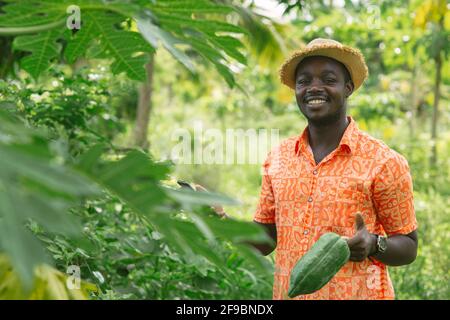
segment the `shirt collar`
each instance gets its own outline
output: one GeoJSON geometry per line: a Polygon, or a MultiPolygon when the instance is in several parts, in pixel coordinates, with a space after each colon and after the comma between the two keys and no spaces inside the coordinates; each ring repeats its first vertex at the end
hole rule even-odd
{"type": "MultiPolygon", "coordinates": [[[[347,116],[349,123],[343,135],[339,144],[338,148],[345,149],[350,153],[355,150],[357,142],[357,131],[358,127],[355,121],[351,116],[347,116]]],[[[307,126],[297,140],[295,144],[295,154],[298,155],[303,152],[306,152],[309,144],[308,139],[308,126],[307,126]]]]}

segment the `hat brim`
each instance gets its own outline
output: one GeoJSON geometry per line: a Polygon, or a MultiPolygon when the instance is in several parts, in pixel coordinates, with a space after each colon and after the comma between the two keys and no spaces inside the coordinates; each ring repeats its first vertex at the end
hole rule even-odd
{"type": "Polygon", "coordinates": [[[284,62],[279,71],[279,74],[281,82],[295,91],[295,72],[298,65],[304,58],[312,56],[325,56],[336,60],[342,63],[348,70],[354,85],[354,92],[361,86],[368,75],[368,69],[363,56],[359,50],[343,45],[326,43],[328,44],[319,44],[303,50],[296,51],[284,62]]]}

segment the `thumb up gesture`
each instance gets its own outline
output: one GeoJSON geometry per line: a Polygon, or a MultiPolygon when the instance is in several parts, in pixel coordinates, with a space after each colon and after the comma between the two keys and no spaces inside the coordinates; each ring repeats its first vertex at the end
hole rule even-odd
{"type": "Polygon", "coordinates": [[[361,214],[357,213],[355,217],[355,224],[356,232],[353,238],[347,239],[347,243],[350,249],[350,260],[353,261],[360,262],[366,259],[369,255],[373,254],[376,250],[376,236],[368,232],[366,228],[364,220],[361,214]]]}

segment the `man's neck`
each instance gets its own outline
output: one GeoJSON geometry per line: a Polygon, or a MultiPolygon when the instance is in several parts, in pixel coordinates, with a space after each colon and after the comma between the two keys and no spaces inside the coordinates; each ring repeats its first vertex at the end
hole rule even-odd
{"type": "Polygon", "coordinates": [[[308,122],[309,140],[310,147],[314,150],[319,149],[323,150],[328,149],[334,150],[338,145],[349,123],[346,114],[339,118],[336,122],[324,125],[318,126],[311,122],[308,122]]]}

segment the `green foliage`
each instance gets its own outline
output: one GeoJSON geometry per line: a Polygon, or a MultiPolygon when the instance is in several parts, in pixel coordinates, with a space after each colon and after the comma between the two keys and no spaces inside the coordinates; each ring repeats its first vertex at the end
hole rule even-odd
{"type": "Polygon", "coordinates": [[[38,237],[47,243],[59,269],[64,269],[73,264],[80,266],[82,278],[98,285],[99,291],[93,295],[93,299],[215,299],[248,297],[269,299],[271,295],[271,282],[255,273],[251,264],[243,258],[240,251],[226,243],[221,242],[213,248],[221,257],[223,265],[233,271],[225,275],[208,260],[200,256],[196,256],[186,259],[183,255],[172,249],[163,236],[152,227],[149,223],[113,197],[105,197],[98,200],[90,201],[83,210],[79,210],[77,214],[83,221],[83,233],[91,244],[83,249],[73,241],[40,233],[38,237]]]}
{"type": "Polygon", "coordinates": [[[223,5],[218,5],[206,0],[201,2],[188,0],[182,1],[146,2],[142,1],[107,3],[101,0],[63,1],[41,1],[30,0],[17,3],[8,1],[2,8],[3,12],[0,16],[0,34],[18,35],[14,40],[14,49],[32,53],[21,59],[21,66],[36,79],[44,71],[48,69],[51,62],[58,59],[62,47],[57,42],[61,40],[67,43],[63,51],[68,62],[73,63],[80,57],[85,56],[112,60],[111,71],[115,74],[126,73],[130,79],[143,81],[147,78],[143,67],[158,46],[159,39],[165,47],[178,60],[191,71],[195,71],[193,61],[178,46],[188,46],[212,63],[231,87],[235,85],[234,77],[227,63],[231,58],[245,65],[246,59],[239,49],[243,47],[241,41],[228,34],[245,33],[243,29],[228,23],[216,20],[197,18],[193,19],[192,14],[222,14],[230,12],[233,8],[223,5]],[[81,30],[63,30],[58,22],[68,18],[66,11],[70,5],[77,5],[82,13],[81,30]],[[135,31],[135,20],[141,33],[135,31]],[[46,31],[42,26],[51,22],[46,31]],[[34,35],[20,35],[23,33],[31,33],[34,35]]]}
{"type": "MultiPolygon", "coordinates": [[[[54,163],[51,159],[56,156],[49,147],[48,137],[41,136],[33,130],[26,130],[19,117],[15,118],[7,111],[2,118],[2,134],[7,138],[1,147],[3,155],[2,198],[1,224],[2,234],[1,248],[10,256],[14,265],[27,285],[31,285],[31,270],[39,263],[46,261],[40,243],[22,227],[27,220],[32,222],[31,227],[36,232],[43,232],[47,234],[80,235],[80,222],[78,217],[68,213],[69,207],[87,196],[99,195],[98,190],[102,189],[106,192],[117,197],[117,202],[126,205],[149,227],[158,232],[171,249],[180,254],[179,260],[188,264],[201,258],[229,281],[234,277],[229,269],[225,267],[229,253],[218,251],[220,244],[217,240],[233,243],[240,248],[240,253],[258,273],[270,275],[270,268],[267,262],[255,252],[242,245],[243,241],[263,242],[268,240],[264,231],[251,223],[232,220],[221,221],[213,214],[197,205],[209,205],[218,203],[235,204],[231,199],[209,193],[201,194],[179,190],[162,186],[161,181],[165,179],[169,171],[168,164],[156,163],[142,152],[132,151],[123,156],[105,153],[105,146],[98,145],[84,152],[72,166],[70,159],[54,163]],[[33,247],[33,254],[26,252],[33,247]],[[176,215],[182,209],[181,216],[176,215]]],[[[33,105],[22,92],[22,102],[26,106],[22,111],[39,126],[45,126],[52,132],[54,124],[64,124],[66,132],[84,125],[76,122],[67,121],[72,117],[72,113],[64,113],[52,118],[53,114],[37,113],[49,101],[40,101],[33,105]]],[[[4,104],[11,108],[13,103],[4,100],[4,104]]],[[[59,96],[49,96],[57,100],[59,96]]]]}
{"type": "Polygon", "coordinates": [[[33,35],[21,36],[15,39],[13,44],[15,49],[32,52],[32,54],[23,58],[21,62],[22,64],[22,68],[27,71],[35,78],[36,78],[44,71],[48,68],[48,63],[57,57],[59,52],[58,44],[56,42],[60,35],[60,32],[52,30],[33,35]]]}
{"type": "Polygon", "coordinates": [[[67,153],[74,156],[82,152],[93,143],[107,143],[117,134],[124,131],[124,123],[120,121],[116,115],[117,111],[111,106],[112,97],[108,87],[111,78],[105,78],[94,72],[82,72],[70,77],[70,71],[62,69],[50,69],[51,78],[38,84],[0,81],[0,92],[2,96],[2,106],[8,107],[14,111],[19,111],[32,125],[47,131],[51,139],[56,141],[52,145],[62,153],[61,157],[65,158],[67,153]]]}
{"type": "Polygon", "coordinates": [[[14,64],[15,73],[8,73],[13,78],[0,81],[0,249],[5,255],[0,255],[0,296],[6,298],[76,298],[64,289],[64,273],[71,264],[80,266],[82,279],[97,286],[99,291],[89,293],[95,299],[271,299],[274,257],[264,258],[242,243],[246,241],[264,242],[268,240],[264,232],[250,223],[258,198],[261,178],[259,165],[173,165],[166,161],[173,143],[170,132],[179,127],[191,130],[194,122],[201,122],[204,128],[280,129],[280,139],[299,134],[306,124],[299,112],[293,94],[280,86],[276,73],[285,45],[293,49],[315,37],[331,37],[362,49],[370,68],[370,80],[349,99],[349,111],[361,127],[407,157],[413,175],[417,216],[419,223],[419,255],[412,265],[389,269],[398,299],[449,299],[449,213],[450,145],[448,98],[448,61],[443,60],[437,168],[427,162],[431,147],[428,122],[432,112],[434,68],[429,62],[436,50],[448,50],[443,42],[448,28],[447,21],[438,34],[433,29],[437,22],[433,7],[422,6],[418,1],[407,2],[380,1],[381,29],[367,27],[371,17],[364,3],[346,3],[345,8],[329,7],[326,2],[282,1],[290,12],[300,8],[299,19],[287,24],[276,23],[250,8],[243,8],[238,1],[174,0],[167,1],[33,0],[16,1],[8,0],[1,3],[0,27],[3,43],[13,43],[15,52],[8,52],[9,45],[1,48],[2,73],[14,64]],[[150,55],[156,55],[149,137],[152,155],[128,148],[129,136],[133,129],[137,96],[136,80],[145,79],[144,65],[150,55]],[[176,177],[202,184],[211,190],[237,197],[239,201],[213,193],[195,193],[177,189],[176,177]],[[65,28],[67,6],[80,5],[82,22],[81,30],[71,32],[65,28]],[[239,70],[239,84],[247,93],[233,91],[210,74],[217,69],[231,87],[235,85],[234,70],[239,70]],[[414,29],[410,17],[412,12],[432,20],[424,29],[414,29]],[[222,203],[232,219],[222,220],[212,213],[209,205],[222,203]],[[45,279],[50,286],[39,286],[39,295],[30,295],[36,283],[42,284],[45,279]],[[39,267],[44,262],[52,263],[58,270],[39,267]],[[249,56],[240,42],[248,43],[249,56]]]}
{"type": "Polygon", "coordinates": [[[74,218],[65,214],[67,210],[83,197],[95,195],[98,191],[92,184],[69,168],[57,164],[45,136],[25,127],[23,123],[11,114],[2,110],[0,114],[0,133],[3,138],[0,142],[0,151],[2,155],[0,162],[1,166],[0,173],[0,204],[0,248],[10,256],[12,263],[19,273],[28,288],[31,284],[33,267],[39,263],[46,261],[42,247],[29,231],[23,225],[30,219],[35,220],[51,231],[69,234],[76,234],[80,225],[74,218]]]}
{"type": "Polygon", "coordinates": [[[93,58],[112,58],[111,70],[115,75],[125,71],[129,78],[135,80],[144,81],[146,77],[145,70],[143,66],[149,59],[143,52],[151,53],[155,50],[146,43],[138,33],[122,30],[118,30],[115,26],[123,21],[123,16],[113,13],[100,15],[96,12],[89,12],[83,13],[83,25],[81,29],[73,35],[65,51],[65,55],[69,63],[72,63],[84,53],[95,38],[96,46],[92,55],[93,58]]]}
{"type": "Polygon", "coordinates": [[[450,286],[449,255],[443,253],[447,252],[450,244],[449,229],[450,221],[449,216],[449,199],[448,195],[444,197],[435,191],[431,190],[426,193],[416,193],[415,207],[419,224],[419,249],[416,261],[410,265],[399,268],[391,268],[389,269],[395,288],[396,294],[398,299],[448,299],[450,296],[450,286]]]}
{"type": "MultiPolygon", "coordinates": [[[[118,161],[99,163],[99,158],[102,153],[101,146],[97,146],[82,155],[78,162],[77,167],[100,185],[107,189],[112,194],[118,196],[121,201],[128,204],[135,212],[146,217],[159,233],[165,236],[166,241],[177,251],[191,258],[196,255],[200,255],[206,258],[226,274],[228,270],[223,268],[221,257],[212,250],[205,241],[206,238],[213,246],[216,236],[225,240],[237,242],[241,240],[248,239],[258,242],[268,241],[267,235],[254,224],[229,220],[217,222],[217,217],[190,213],[191,222],[172,218],[169,213],[175,209],[174,204],[170,202],[170,197],[174,198],[186,208],[193,209],[192,205],[199,204],[211,205],[215,203],[232,204],[229,200],[218,195],[204,194],[180,190],[167,190],[159,185],[160,180],[164,179],[169,171],[167,165],[154,163],[144,154],[136,151],[132,151],[118,161]],[[199,238],[199,231],[204,235],[199,238]]],[[[267,266],[259,256],[252,251],[245,251],[262,273],[267,271],[267,266]]]]}

